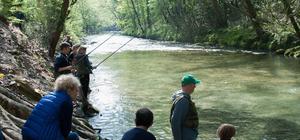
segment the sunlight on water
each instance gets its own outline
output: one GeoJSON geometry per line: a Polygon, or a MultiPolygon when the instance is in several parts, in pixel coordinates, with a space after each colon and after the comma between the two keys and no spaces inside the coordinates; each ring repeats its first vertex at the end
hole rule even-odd
{"type": "MultiPolygon", "coordinates": [[[[138,38],[134,38],[133,40],[128,43],[125,47],[118,51],[120,52],[127,51],[175,51],[192,50],[196,50],[208,52],[237,52],[232,50],[215,49],[211,48],[207,49],[204,47],[188,44],[180,44],[175,42],[159,41],[142,39],[138,38]]],[[[112,52],[116,50],[122,45],[131,39],[133,37],[124,36],[117,34],[116,34],[111,37],[111,34],[98,35],[90,36],[86,38],[88,41],[86,45],[84,45],[88,47],[88,52],[92,50],[97,47],[110,37],[111,38],[102,45],[98,48],[92,53],[103,54],[104,54],[112,52]]],[[[240,51],[244,53],[261,54],[265,54],[263,53],[247,51],[240,51]]]]}
{"type": "MultiPolygon", "coordinates": [[[[153,127],[149,130],[160,140],[172,140],[169,119],[169,112],[171,104],[170,98],[173,92],[180,88],[180,77],[185,73],[192,73],[201,79],[203,83],[197,88],[192,96],[196,104],[200,116],[199,138],[206,140],[216,140],[216,128],[222,123],[233,123],[237,128],[237,134],[234,140],[299,140],[300,124],[300,106],[299,102],[300,98],[300,61],[292,59],[291,60],[267,55],[255,55],[243,52],[239,53],[228,51],[221,51],[197,49],[185,49],[189,44],[182,44],[136,39],[127,47],[135,46],[133,48],[116,54],[97,69],[92,76],[91,87],[93,91],[90,97],[90,101],[100,110],[102,115],[91,118],[90,121],[95,128],[103,128],[101,135],[109,139],[119,140],[125,132],[134,126],[134,114],[137,109],[141,107],[148,107],[154,112],[155,118],[153,127]],[[144,48],[151,46],[156,49],[144,48]],[[166,46],[170,46],[171,50],[166,46]]],[[[126,42],[129,37],[118,35],[95,53],[90,57],[94,64],[101,61],[110,52],[119,47],[122,42],[126,42]]],[[[92,39],[104,40],[108,35],[102,36],[94,36],[92,39]]]]}

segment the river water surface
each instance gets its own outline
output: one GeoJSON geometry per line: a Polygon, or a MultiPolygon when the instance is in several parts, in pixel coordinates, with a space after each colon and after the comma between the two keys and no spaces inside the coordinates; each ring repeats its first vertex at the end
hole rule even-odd
{"type": "MultiPolygon", "coordinates": [[[[236,126],[237,130],[235,140],[300,140],[300,61],[266,54],[228,51],[224,51],[216,49],[205,49],[199,46],[176,43],[154,41],[142,39],[135,39],[96,69],[91,77],[91,86],[92,92],[90,96],[90,100],[94,106],[100,110],[102,114],[89,119],[93,127],[103,129],[100,136],[113,140],[120,140],[123,134],[128,130],[134,126],[134,114],[137,109],[143,107],[148,107],[154,112],[154,123],[150,130],[159,140],[172,140],[169,117],[171,102],[171,95],[180,88],[180,80],[183,74],[191,73],[203,81],[196,89],[192,96],[198,110],[200,120],[199,135],[198,139],[207,140],[216,140],[216,130],[221,123],[230,123],[236,126]]],[[[131,37],[116,35],[106,43],[95,51],[90,58],[94,65],[96,64],[127,41],[131,37]]],[[[98,42],[89,46],[90,50],[107,38],[108,34],[92,36],[87,38],[89,42],[98,42]]]]}

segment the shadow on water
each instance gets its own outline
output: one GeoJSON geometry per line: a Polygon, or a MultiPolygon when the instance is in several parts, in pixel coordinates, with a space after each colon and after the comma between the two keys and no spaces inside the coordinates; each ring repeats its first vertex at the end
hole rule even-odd
{"type": "MultiPolygon", "coordinates": [[[[189,69],[185,69],[181,71],[177,71],[181,73],[183,72],[190,71],[195,71],[203,69],[222,69],[229,68],[244,67],[248,66],[251,62],[252,63],[263,61],[266,59],[266,55],[260,55],[256,57],[252,57],[248,59],[247,58],[243,59],[236,59],[235,57],[237,57],[238,58],[239,54],[236,54],[232,56],[231,57],[235,56],[230,61],[226,61],[228,56],[227,56],[228,54],[220,56],[219,56],[207,58],[205,59],[212,59],[211,61],[201,62],[204,64],[200,64],[199,62],[199,65],[191,68],[189,69]],[[248,60],[251,59],[251,61],[248,60]]],[[[200,60],[199,60],[200,62],[202,61],[200,60]]]]}
{"type": "MultiPolygon", "coordinates": [[[[266,54],[258,55],[243,54],[237,53],[224,53],[224,51],[221,55],[219,54],[213,54],[212,52],[204,54],[202,53],[204,52],[197,53],[193,52],[195,53],[190,53],[188,54],[197,57],[195,58],[199,57],[198,64],[190,68],[181,70],[176,72],[182,73],[187,71],[192,72],[207,69],[207,70],[212,69],[216,69],[237,68],[249,68],[255,70],[263,69],[264,70],[273,76],[280,76],[277,72],[284,69],[293,73],[297,73],[300,67],[300,59],[288,59],[284,57],[270,55],[266,54]]],[[[185,61],[187,60],[182,60],[179,56],[178,61],[185,61]]],[[[173,54],[174,60],[177,55],[178,54],[173,54]]]]}
{"type": "Polygon", "coordinates": [[[246,128],[252,125],[254,125],[255,119],[251,114],[244,112],[232,112],[216,109],[199,109],[199,118],[200,116],[199,127],[200,137],[203,139],[210,139],[214,137],[216,138],[216,133],[215,133],[220,124],[225,123],[229,123],[234,125],[237,127],[238,135],[244,135],[241,137],[245,137],[245,133],[244,133],[246,128]],[[202,134],[211,134],[209,135],[200,135],[202,134]]]}
{"type": "Polygon", "coordinates": [[[287,140],[300,140],[300,133],[299,135],[300,129],[300,125],[297,124],[284,119],[271,118],[266,120],[265,121],[266,124],[264,129],[266,130],[265,135],[264,133],[264,138],[267,139],[287,140]]]}
{"type": "Polygon", "coordinates": [[[204,109],[198,108],[199,112],[200,120],[199,129],[201,139],[209,139],[216,138],[216,131],[220,124],[224,123],[228,123],[232,124],[236,126],[237,132],[235,138],[237,140],[244,138],[247,138],[247,140],[300,140],[300,134],[299,136],[300,129],[300,125],[296,123],[283,119],[265,117],[267,118],[260,118],[253,115],[247,112],[235,112],[225,111],[217,109],[204,109]],[[209,135],[201,135],[202,134],[211,134],[209,135]]]}

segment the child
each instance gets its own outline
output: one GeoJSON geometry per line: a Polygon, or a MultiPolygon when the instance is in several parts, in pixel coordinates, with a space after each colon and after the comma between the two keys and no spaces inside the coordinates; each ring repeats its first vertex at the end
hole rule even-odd
{"type": "Polygon", "coordinates": [[[219,128],[217,130],[217,135],[220,139],[221,140],[231,140],[231,139],[235,134],[236,131],[234,126],[230,124],[221,124],[219,128]]]}

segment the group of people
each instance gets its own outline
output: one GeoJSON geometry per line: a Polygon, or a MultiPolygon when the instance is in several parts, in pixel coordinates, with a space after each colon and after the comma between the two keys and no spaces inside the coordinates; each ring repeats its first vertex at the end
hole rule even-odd
{"type": "Polygon", "coordinates": [[[86,54],[86,50],[87,48],[78,44],[73,45],[73,44],[70,39],[70,36],[66,36],[66,38],[60,45],[60,52],[58,56],[56,58],[54,64],[54,74],[56,78],[60,75],[65,74],[74,74],[80,81],[81,85],[80,94],[81,92],[82,106],[82,110],[86,116],[91,116],[95,113],[99,112],[93,108],[88,102],[88,95],[91,91],[89,87],[90,79],[90,74],[91,74],[94,67],[92,67],[91,62],[90,62],[88,57],[86,54]]]}
{"type": "Polygon", "coordinates": [[[24,140],[79,140],[78,134],[74,132],[71,132],[73,110],[77,103],[77,98],[81,96],[82,104],[82,110],[87,117],[99,112],[88,103],[87,97],[90,92],[89,84],[90,78],[89,76],[92,72],[93,68],[86,54],[86,48],[78,44],[74,45],[70,40],[70,36],[66,36],[65,40],[59,45],[60,51],[55,60],[54,65],[54,75],[56,79],[54,86],[54,90],[42,98],[38,103],[33,110],[31,114],[25,123],[22,129],[22,136],[24,140]]]}
{"type": "MultiPolygon", "coordinates": [[[[170,113],[170,120],[172,132],[174,140],[196,140],[198,135],[198,130],[199,120],[197,110],[194,103],[191,99],[191,95],[196,87],[201,81],[195,78],[191,75],[184,75],[181,81],[181,86],[182,84],[181,90],[178,91],[172,96],[173,102],[170,113]]],[[[142,108],[137,111],[135,121],[136,127],[128,131],[123,135],[122,140],[156,140],[155,136],[149,132],[147,132],[148,128],[153,124],[153,114],[150,110],[146,108],[142,108]]],[[[217,136],[222,140],[230,140],[234,136],[236,131],[234,126],[230,124],[221,124],[217,131],[217,136]]]]}
{"type": "MultiPolygon", "coordinates": [[[[30,116],[29,116],[22,129],[22,136],[24,140],[78,140],[79,138],[78,134],[71,131],[73,108],[78,96],[82,96],[83,102],[83,109],[86,114],[90,106],[90,105],[87,101],[87,96],[90,91],[89,86],[89,76],[93,68],[86,55],[86,48],[77,45],[71,46],[72,43],[66,41],[60,44],[60,53],[56,58],[54,66],[56,79],[54,85],[54,90],[41,99],[34,108],[30,116]],[[72,51],[69,50],[72,46],[72,51]]],[[[191,99],[191,95],[196,87],[201,81],[197,79],[192,75],[183,75],[181,82],[181,89],[172,96],[173,102],[170,113],[170,122],[174,140],[196,140],[198,136],[198,130],[199,120],[197,110],[195,104],[191,99]]],[[[136,127],[128,131],[123,135],[122,140],[156,140],[155,136],[147,130],[152,126],[153,122],[154,116],[151,110],[147,108],[142,108],[137,110],[135,120],[136,127]]],[[[235,126],[228,124],[223,124],[217,129],[217,134],[221,140],[230,140],[235,134],[235,126]]]]}

